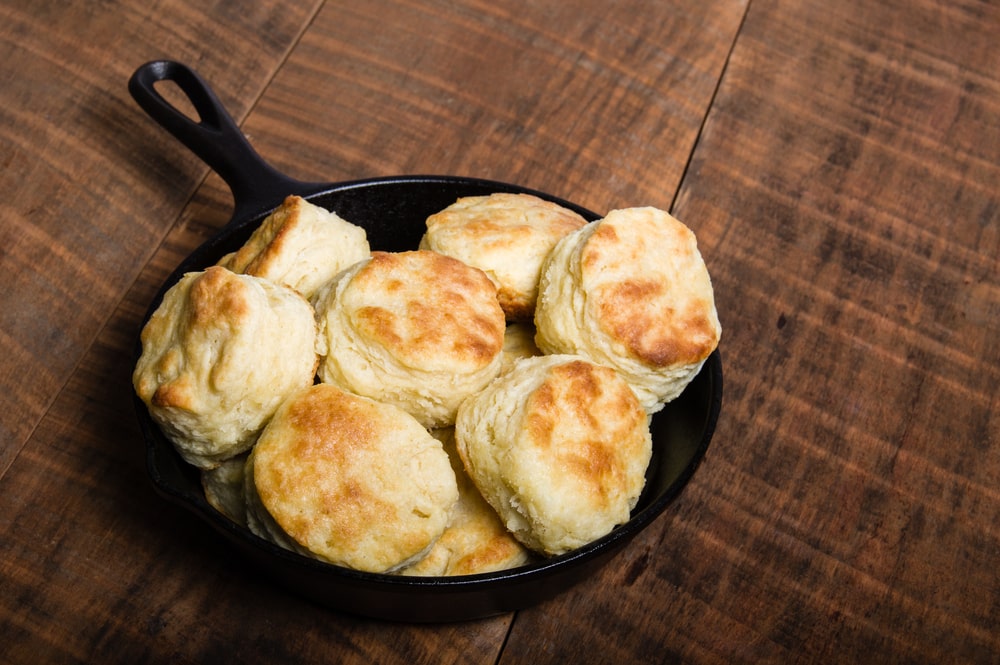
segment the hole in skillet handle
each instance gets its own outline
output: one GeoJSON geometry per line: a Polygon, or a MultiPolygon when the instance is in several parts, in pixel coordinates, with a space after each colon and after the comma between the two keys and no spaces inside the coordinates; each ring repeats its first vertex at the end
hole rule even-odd
{"type": "MultiPolygon", "coordinates": [[[[652,418],[654,454],[647,473],[646,488],[629,521],[606,536],[575,551],[508,571],[450,578],[419,578],[357,572],[304,557],[267,542],[214,510],[205,500],[198,471],[184,462],[150,417],[145,405],[135,396],[136,411],[147,447],[147,468],[159,495],[195,514],[220,534],[252,564],[283,587],[334,610],[380,619],[423,623],[475,619],[522,609],[551,598],[591,575],[660,514],[682,490],[701,461],[712,437],[722,404],[722,363],[717,350],[681,396],[652,418]]],[[[415,248],[422,234],[426,217],[462,197],[501,192],[529,193],[573,209],[592,222],[598,215],[572,203],[539,191],[501,182],[449,176],[400,176],[331,184],[303,183],[278,173],[257,156],[207,86],[193,72],[176,63],[161,61],[142,66],[129,84],[141,107],[217,171],[231,185],[236,203],[232,219],[219,233],[189,255],[163,284],[144,317],[147,321],[165,293],[186,271],[201,270],[242,245],[267,214],[292,192],[365,228],[373,249],[400,251],[415,248]],[[173,79],[190,97],[201,118],[197,123],[182,114],[151,89],[155,81],[173,79]]],[[[142,343],[136,343],[134,360],[138,360],[142,343]]]]}
{"type": "Polygon", "coordinates": [[[158,59],[141,65],[128,80],[128,90],[135,101],[147,114],[221,176],[230,188],[234,199],[233,220],[245,219],[274,208],[288,195],[315,192],[322,184],[303,182],[285,175],[263,160],[253,148],[210,86],[193,70],[178,62],[158,59]],[[173,83],[185,97],[199,116],[197,121],[165,98],[156,87],[162,83],[173,83]]]}

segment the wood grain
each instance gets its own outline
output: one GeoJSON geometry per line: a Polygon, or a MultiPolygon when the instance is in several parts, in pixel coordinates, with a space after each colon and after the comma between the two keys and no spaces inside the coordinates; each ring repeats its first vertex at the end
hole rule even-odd
{"type": "Polygon", "coordinates": [[[683,2],[652,8],[646,3],[570,3],[450,2],[402,3],[382,0],[364,3],[327,3],[274,81],[245,127],[262,153],[273,158],[279,168],[308,179],[331,180],[414,173],[440,173],[496,179],[548,191],[599,211],[639,204],[670,206],[743,13],[744,3],[722,0],[706,3],[683,2]]]}
{"type": "MultiPolygon", "coordinates": [[[[1000,89],[973,52],[996,59],[995,52],[981,49],[997,19],[924,3],[875,7],[862,3],[753,3],[679,197],[676,213],[698,225],[716,281],[726,338],[728,416],[713,457],[687,497],[704,501],[698,526],[720,537],[686,553],[707,604],[732,595],[756,598],[753,611],[737,618],[766,644],[768,659],[784,661],[783,649],[812,662],[986,662],[1000,650],[995,626],[1000,586],[994,566],[977,565],[1000,552],[997,470],[1000,456],[996,409],[1000,379],[997,186],[1000,182],[1000,148],[996,127],[985,120],[1000,113],[1000,89]],[[701,568],[714,556],[721,564],[708,578],[701,568]],[[947,46],[963,43],[966,55],[947,46]],[[931,23],[945,28],[928,35],[931,23]]],[[[721,661],[756,660],[762,653],[736,642],[718,651],[721,661]]],[[[705,612],[706,632],[736,617],[705,612]]]]}
{"type": "Polygon", "coordinates": [[[131,2],[86,3],[66,8],[66,3],[42,1],[0,3],[0,22],[3,32],[0,54],[6,73],[0,91],[1,190],[5,192],[0,229],[6,241],[0,253],[0,333],[6,358],[0,373],[0,411],[19,416],[4,419],[0,431],[0,474],[8,467],[124,292],[151,254],[207,170],[179,146],[163,143],[158,129],[136,111],[124,87],[133,70],[143,62],[168,55],[195,64],[207,76],[221,79],[221,94],[233,99],[233,115],[242,117],[315,9],[313,2],[293,2],[241,11],[222,3],[206,14],[199,4],[170,3],[170,11],[158,12],[154,5],[131,2]],[[247,54],[234,64],[231,54],[243,51],[247,54]],[[241,48],[252,40],[254,49],[241,48]]]}
{"type": "Polygon", "coordinates": [[[809,662],[989,663],[1000,653],[1000,390],[1000,47],[1000,9],[986,2],[773,0],[652,3],[376,0],[372,2],[146,3],[125,0],[80,4],[0,2],[0,160],[5,203],[0,204],[0,341],[0,662],[674,663],[809,662]],[[154,494],[147,479],[129,384],[132,351],[146,304],[175,264],[229,220],[232,200],[223,182],[138,110],[124,91],[134,67],[156,56],[184,60],[209,80],[262,155],[287,174],[321,182],[406,173],[449,173],[509,181],[561,195],[595,210],[647,204],[670,209],[693,228],[713,276],[722,325],[726,394],[722,420],[705,462],[678,501],[592,579],[535,608],[482,621],[426,626],[384,623],[333,613],[285,592],[237,557],[207,527],[154,494]]]}

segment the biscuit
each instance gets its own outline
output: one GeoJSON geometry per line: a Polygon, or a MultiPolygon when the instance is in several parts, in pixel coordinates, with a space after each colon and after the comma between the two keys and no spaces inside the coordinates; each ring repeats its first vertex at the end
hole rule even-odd
{"type": "Polygon", "coordinates": [[[425,220],[427,228],[419,247],[454,257],[485,272],[497,286],[499,302],[509,320],[530,320],[535,306],[540,267],[545,257],[559,239],[587,223],[580,215],[564,207],[529,194],[497,193],[486,196],[465,197],[425,220]]]}
{"type": "Polygon", "coordinates": [[[141,332],[142,352],[132,375],[135,391],[148,408],[150,415],[187,462],[202,469],[215,467],[224,460],[248,449],[267,420],[288,395],[313,382],[318,359],[315,349],[316,325],[312,308],[303,297],[291,289],[262,278],[237,274],[215,265],[202,272],[188,273],[167,291],[141,332]]]}
{"type": "Polygon", "coordinates": [[[376,251],[370,258],[340,273],[314,300],[319,326],[320,379],[356,393],[401,407],[429,428],[451,425],[460,402],[487,384],[499,372],[505,325],[504,315],[496,299],[496,288],[482,272],[452,258],[428,251],[389,253],[376,251]]]}
{"type": "Polygon", "coordinates": [[[245,485],[249,526],[255,533],[289,549],[334,564],[369,572],[391,572],[422,557],[443,533],[458,495],[455,475],[441,443],[429,434],[416,420],[398,408],[348,393],[332,385],[318,384],[302,390],[284,402],[260,436],[247,462],[245,485]]]}
{"type": "Polygon", "coordinates": [[[247,453],[223,461],[213,469],[207,469],[200,472],[202,487],[207,501],[211,506],[237,524],[246,525],[246,509],[244,495],[244,469],[247,453]]]}
{"type": "Polygon", "coordinates": [[[577,356],[553,355],[524,359],[460,407],[455,426],[456,444],[465,468],[487,502],[496,510],[507,527],[526,547],[546,555],[559,555],[594,541],[628,520],[645,484],[645,472],[651,457],[651,437],[647,416],[630,387],[614,370],[595,364],[577,356]]]}
{"type": "Polygon", "coordinates": [[[694,232],[666,212],[648,207],[612,211],[604,218],[563,238],[549,255],[543,268],[535,317],[537,343],[542,352],[579,354],[618,370],[633,387],[647,412],[653,413],[678,396],[700,370],[704,362],[718,345],[721,331],[708,270],[698,250],[694,232]]]}
{"type": "Polygon", "coordinates": [[[529,562],[529,552],[508,532],[491,506],[483,499],[465,471],[455,446],[454,429],[450,427],[433,430],[431,434],[440,441],[448,454],[457,481],[459,498],[453,511],[450,524],[426,556],[416,563],[400,571],[404,576],[449,576],[477,574],[509,569],[529,562]]]}
{"type": "Polygon", "coordinates": [[[501,373],[509,370],[520,359],[543,355],[534,342],[535,328],[530,322],[512,322],[506,326],[503,345],[501,373]]]}
{"type": "Polygon", "coordinates": [[[235,272],[266,278],[291,287],[308,299],[323,285],[340,271],[369,256],[370,252],[365,229],[344,220],[337,215],[298,196],[288,196],[279,207],[266,218],[239,250],[222,258],[218,264],[235,272]]]}

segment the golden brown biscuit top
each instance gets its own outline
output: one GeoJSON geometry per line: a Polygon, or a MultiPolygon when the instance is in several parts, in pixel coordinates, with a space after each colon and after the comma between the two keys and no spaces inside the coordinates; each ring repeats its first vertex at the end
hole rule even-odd
{"type": "Polygon", "coordinates": [[[273,519],[296,542],[325,559],[360,569],[377,571],[390,569],[426,549],[442,532],[458,495],[454,475],[441,446],[416,421],[397,409],[321,383],[300,392],[281,407],[254,447],[253,476],[258,497],[273,519]]]}
{"type": "Polygon", "coordinates": [[[426,221],[427,229],[445,243],[457,235],[463,240],[476,240],[475,250],[484,254],[513,247],[522,247],[527,240],[547,238],[557,240],[572,231],[585,225],[586,221],[578,214],[562,206],[529,194],[497,193],[486,196],[463,197],[444,210],[429,217],[426,221]]]}
{"type": "Polygon", "coordinates": [[[644,481],[642,473],[648,460],[646,441],[648,437],[646,414],[628,385],[611,369],[582,360],[573,360],[552,367],[544,381],[528,396],[525,406],[525,435],[531,441],[530,449],[544,461],[547,468],[560,470],[547,478],[552,496],[572,495],[584,503],[574,504],[574,510],[602,512],[620,502],[622,494],[637,493],[644,481]]]}
{"type": "Polygon", "coordinates": [[[212,266],[205,270],[202,276],[192,284],[189,299],[191,310],[191,326],[207,327],[213,326],[224,327],[238,324],[249,312],[246,293],[246,283],[232,272],[212,266]]]}
{"type": "Polygon", "coordinates": [[[165,350],[159,358],[154,372],[144,372],[137,390],[144,399],[152,388],[156,389],[149,398],[150,403],[158,407],[194,408],[198,389],[196,378],[184,370],[185,366],[197,372],[197,363],[185,355],[195,355],[217,358],[218,362],[210,368],[213,379],[213,385],[223,383],[222,379],[232,370],[220,350],[234,329],[239,329],[253,313],[247,290],[249,285],[229,270],[211,266],[201,274],[191,277],[186,299],[176,294],[176,302],[168,302],[151,317],[140,336],[144,347],[152,348],[163,344],[165,350]],[[155,380],[158,376],[174,378],[160,383],[155,380]],[[170,308],[178,308],[179,316],[174,315],[170,308]]]}
{"type": "Polygon", "coordinates": [[[478,520],[467,520],[463,525],[461,530],[448,530],[442,537],[442,546],[453,548],[452,555],[444,572],[439,574],[452,575],[468,575],[510,568],[527,562],[528,558],[527,552],[502,525],[494,514],[484,513],[493,510],[487,504],[480,507],[484,512],[478,520]]]}
{"type": "Polygon", "coordinates": [[[720,332],[709,275],[697,247],[694,233],[667,213],[651,208],[634,208],[610,213],[596,225],[580,254],[584,286],[590,297],[590,305],[603,330],[612,338],[623,344],[630,354],[649,366],[659,367],[700,362],[717,347],[720,332]]]}
{"type": "Polygon", "coordinates": [[[291,393],[313,382],[319,359],[316,352],[317,326],[311,305],[296,291],[263,278],[233,273],[226,268],[214,266],[202,271],[187,272],[167,291],[141,332],[142,352],[133,371],[133,384],[137,394],[148,406],[152,417],[187,461],[201,468],[212,468],[220,462],[247,449],[281,402],[291,393]]]}
{"type": "Polygon", "coordinates": [[[217,264],[236,272],[262,277],[290,287],[309,299],[338,272],[369,256],[370,251],[365,230],[341,218],[333,212],[293,195],[286,197],[280,206],[267,216],[238,250],[221,258],[217,264]]]}
{"type": "Polygon", "coordinates": [[[324,390],[310,392],[295,400],[284,415],[285,430],[282,445],[263,445],[255,451],[255,481],[258,493],[265,506],[272,507],[284,501],[316,501],[318,511],[280,512],[279,522],[283,529],[299,542],[307,541],[317,517],[337,525],[337,532],[346,538],[358,537],[358,526],[392,512],[393,507],[355,476],[355,468],[362,464],[376,470],[378,451],[371,446],[381,424],[376,412],[362,401],[349,398],[346,393],[324,390]],[[328,471],[334,467],[344,475],[334,478],[328,471]]]}
{"type": "Polygon", "coordinates": [[[401,362],[415,368],[432,371],[472,371],[490,364],[502,349],[505,326],[504,315],[496,299],[496,288],[484,273],[457,260],[432,252],[423,250],[397,253],[373,252],[371,260],[356,274],[342,296],[341,306],[350,313],[354,328],[367,339],[377,341],[401,362]]]}
{"type": "Polygon", "coordinates": [[[278,208],[262,222],[258,229],[238,251],[225,257],[220,263],[234,272],[244,272],[250,274],[266,274],[270,266],[277,262],[287,250],[291,237],[295,234],[305,207],[309,204],[299,196],[288,196],[278,208]]]}
{"type": "Polygon", "coordinates": [[[555,243],[569,233],[585,225],[586,221],[577,213],[557,204],[529,194],[496,193],[486,196],[465,197],[426,219],[427,231],[422,241],[422,247],[446,254],[485,271],[498,286],[500,303],[510,319],[530,318],[534,308],[538,271],[544,258],[555,243]]]}

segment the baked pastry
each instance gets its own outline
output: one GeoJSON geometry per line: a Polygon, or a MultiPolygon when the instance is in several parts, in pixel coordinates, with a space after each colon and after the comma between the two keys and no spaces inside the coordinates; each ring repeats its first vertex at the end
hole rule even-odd
{"type": "Polygon", "coordinates": [[[611,211],[606,217],[563,238],[548,257],[543,268],[536,311],[536,342],[543,353],[577,353],[617,370],[629,381],[648,413],[653,413],[678,396],[695,376],[719,342],[721,331],[710,277],[692,231],[665,211],[649,207],[611,211]]]}
{"type": "Polygon", "coordinates": [[[312,308],[303,297],[291,289],[262,278],[237,274],[215,265],[202,272],[188,273],[169,289],[141,332],[142,352],[133,373],[133,386],[154,420],[188,463],[203,469],[212,468],[224,460],[247,450],[280,403],[290,394],[313,382],[318,359],[315,349],[316,325],[312,308]]]}
{"type": "Polygon", "coordinates": [[[540,267],[545,257],[558,240],[568,233],[585,225],[586,221],[577,213],[557,204],[528,194],[497,193],[486,196],[465,197],[425,220],[427,228],[419,247],[454,257],[472,266],[482,269],[498,287],[499,302],[509,320],[531,319],[535,304],[540,267]]]}
{"type": "Polygon", "coordinates": [[[575,355],[547,355],[522,360],[482,391],[464,402],[458,413],[455,429],[457,448],[468,473],[486,501],[496,510],[507,527],[526,547],[546,555],[558,555],[580,547],[610,532],[615,526],[626,522],[642,491],[652,446],[647,416],[630,387],[614,370],[595,364],[575,355]]]}
{"type": "Polygon", "coordinates": [[[335,213],[313,204],[298,196],[288,196],[279,207],[266,218],[239,250],[223,257],[218,264],[233,271],[266,278],[291,287],[308,299],[323,285],[340,271],[369,256],[370,252],[365,229],[341,218],[335,213]]]}
{"type": "Polygon", "coordinates": [[[213,469],[205,469],[200,472],[202,487],[206,500],[211,506],[237,524],[246,525],[246,510],[244,492],[244,467],[248,453],[244,453],[235,457],[225,460],[213,469]]]}
{"type": "Polygon", "coordinates": [[[529,553],[504,526],[495,511],[482,497],[465,471],[455,446],[454,428],[449,427],[432,430],[431,434],[440,441],[448,455],[457,481],[459,498],[453,511],[450,524],[426,556],[414,564],[400,571],[404,576],[448,576],[476,574],[509,569],[526,563],[529,559],[529,553]]]}
{"type": "Polygon", "coordinates": [[[497,301],[495,287],[482,272],[455,259],[428,251],[414,251],[397,253],[373,252],[371,258],[341,272],[314,300],[319,324],[320,379],[361,395],[387,402],[408,411],[428,428],[452,425],[459,402],[483,387],[500,371],[505,319],[497,301]]]}
{"type": "Polygon", "coordinates": [[[508,324],[505,331],[503,344],[501,373],[507,371],[520,359],[542,355],[534,341],[535,327],[529,322],[513,322],[508,324]]]}
{"type": "Polygon", "coordinates": [[[398,408],[348,393],[332,385],[318,384],[298,392],[282,404],[260,436],[247,462],[245,483],[248,524],[253,532],[289,549],[331,563],[368,572],[391,572],[422,557],[444,532],[458,496],[455,475],[440,442],[430,435],[414,418],[398,408]]]}

